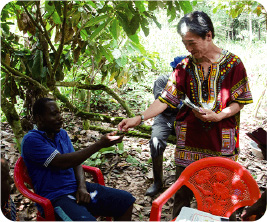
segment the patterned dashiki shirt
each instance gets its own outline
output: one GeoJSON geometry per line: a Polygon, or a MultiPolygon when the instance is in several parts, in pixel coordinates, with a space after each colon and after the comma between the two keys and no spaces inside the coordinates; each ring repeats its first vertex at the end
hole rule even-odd
{"type": "MultiPolygon", "coordinates": [[[[208,97],[205,101],[202,95],[202,85],[205,78],[202,66],[196,63],[195,59],[190,55],[185,58],[181,63],[177,65],[159,99],[163,102],[174,108],[180,103],[180,99],[186,94],[191,101],[197,106],[212,110],[218,114],[231,103],[236,102],[242,104],[248,104],[253,102],[251,93],[249,87],[248,80],[245,68],[239,57],[225,50],[223,50],[219,59],[210,66],[207,79],[208,83],[208,97]]],[[[175,153],[175,161],[177,165],[186,167],[193,162],[206,157],[215,156],[222,156],[237,160],[239,152],[239,134],[240,112],[233,116],[225,119],[219,122],[203,122],[193,114],[192,109],[184,105],[176,116],[176,131],[177,141],[175,153]]]]}

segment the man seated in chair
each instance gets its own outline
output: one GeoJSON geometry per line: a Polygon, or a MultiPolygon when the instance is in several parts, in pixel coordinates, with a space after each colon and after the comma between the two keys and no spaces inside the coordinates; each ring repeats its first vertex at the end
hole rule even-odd
{"type": "Polygon", "coordinates": [[[75,152],[67,132],[61,128],[63,123],[63,119],[59,109],[55,101],[49,98],[41,98],[34,103],[33,108],[33,117],[37,124],[37,128],[30,131],[24,137],[22,143],[22,156],[26,165],[36,193],[50,200],[54,208],[56,219],[66,221],[72,220],[75,221],[94,221],[97,219],[92,215],[114,217],[114,220],[131,221],[133,205],[135,198],[128,192],[102,186],[98,184],[86,182],[83,169],[81,164],[93,154],[102,148],[111,146],[122,141],[123,136],[115,136],[115,133],[107,134],[101,137],[98,141],[86,148],[75,152]]]}

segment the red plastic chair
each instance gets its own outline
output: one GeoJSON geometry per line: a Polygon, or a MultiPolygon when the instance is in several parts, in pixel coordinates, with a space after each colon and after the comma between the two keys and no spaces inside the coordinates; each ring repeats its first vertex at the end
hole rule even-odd
{"type": "Polygon", "coordinates": [[[150,216],[150,221],[160,221],[161,216],[162,206],[184,185],[193,191],[197,202],[198,211],[199,210],[210,213],[214,215],[225,217],[230,217],[232,213],[241,207],[253,205],[261,196],[260,191],[256,182],[249,172],[242,166],[238,163],[227,158],[219,157],[208,157],[195,162],[189,165],[182,173],[176,182],[163,193],[155,200],[153,201],[150,216]]]}
{"type": "MultiPolygon", "coordinates": [[[[43,197],[39,195],[34,193],[33,188],[33,186],[30,177],[29,177],[27,169],[22,157],[21,158],[20,156],[15,165],[14,172],[14,181],[17,188],[24,196],[37,203],[43,208],[45,216],[43,218],[38,210],[37,217],[37,221],[55,221],[54,209],[49,199],[43,197]],[[32,190],[28,189],[26,185],[27,184],[30,186],[32,190]]],[[[82,165],[85,172],[92,174],[94,182],[99,184],[105,186],[104,179],[104,178],[100,169],[99,168],[82,165]]],[[[111,218],[107,218],[108,221],[111,218]]]]}

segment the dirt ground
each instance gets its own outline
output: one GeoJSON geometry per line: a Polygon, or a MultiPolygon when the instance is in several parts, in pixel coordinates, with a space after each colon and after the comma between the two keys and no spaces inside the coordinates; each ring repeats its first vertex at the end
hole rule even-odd
{"type": "MultiPolygon", "coordinates": [[[[115,153],[105,154],[105,162],[99,166],[104,175],[106,186],[125,190],[130,192],[135,196],[136,200],[134,205],[133,216],[133,221],[148,221],[153,200],[159,195],[152,198],[143,195],[148,187],[149,187],[153,180],[152,171],[152,165],[150,160],[149,140],[128,137],[124,137],[124,154],[115,153]],[[131,156],[137,161],[129,161],[129,156],[131,156]]],[[[251,132],[261,126],[266,130],[266,117],[254,118],[247,112],[244,112],[240,128],[240,145],[241,151],[238,162],[247,168],[254,177],[262,191],[266,188],[267,176],[267,162],[258,154],[254,152],[252,141],[245,133],[251,132]]],[[[98,132],[87,130],[82,130],[82,120],[68,113],[63,113],[66,119],[65,123],[68,123],[68,132],[71,138],[75,140],[74,147],[80,146],[82,148],[87,146],[95,141],[100,136],[98,132]]],[[[7,123],[2,123],[1,128],[1,153],[8,160],[11,167],[11,173],[13,177],[14,164],[20,155],[15,147],[14,136],[11,129],[7,123]]],[[[36,207],[31,201],[25,198],[18,192],[13,183],[12,196],[15,202],[20,220],[28,221],[32,221],[36,220],[36,207]]],[[[169,144],[166,149],[164,155],[164,172],[165,190],[174,182],[174,175],[175,175],[173,159],[175,146],[169,144]]],[[[173,198],[164,205],[161,220],[166,221],[171,220],[172,206],[173,198]]],[[[146,123],[151,125],[152,121],[146,123]]]]}

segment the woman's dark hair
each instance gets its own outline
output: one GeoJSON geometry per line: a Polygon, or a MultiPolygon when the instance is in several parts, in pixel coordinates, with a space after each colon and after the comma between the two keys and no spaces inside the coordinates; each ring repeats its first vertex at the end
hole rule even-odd
{"type": "Polygon", "coordinates": [[[199,36],[204,39],[205,39],[206,35],[210,30],[212,34],[212,40],[215,36],[213,24],[210,18],[205,12],[201,11],[195,11],[185,15],[179,22],[177,26],[177,32],[182,36],[184,35],[189,31],[199,36]]]}
{"type": "Polygon", "coordinates": [[[37,116],[35,115],[40,115],[44,114],[44,113],[46,109],[46,103],[51,101],[55,101],[53,99],[49,98],[41,98],[37,100],[36,100],[33,106],[33,110],[32,108],[33,113],[33,117],[37,116]]]}

